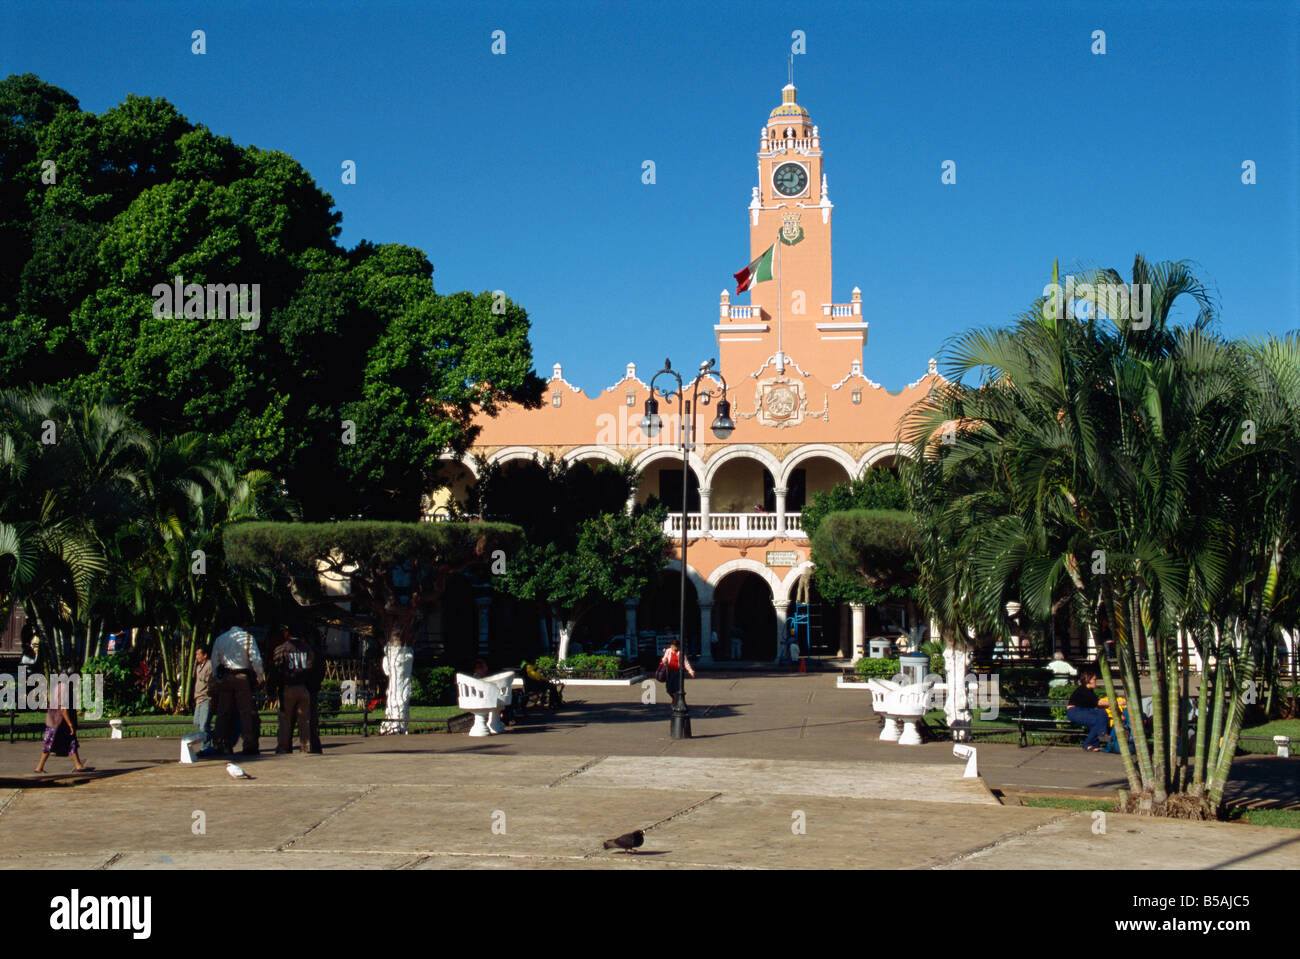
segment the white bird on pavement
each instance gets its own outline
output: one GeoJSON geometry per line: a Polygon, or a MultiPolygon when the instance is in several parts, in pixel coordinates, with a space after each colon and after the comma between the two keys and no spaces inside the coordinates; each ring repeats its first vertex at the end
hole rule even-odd
{"type": "Polygon", "coordinates": [[[231,777],[238,779],[253,779],[246,773],[243,768],[232,762],[227,764],[226,770],[231,777]]]}

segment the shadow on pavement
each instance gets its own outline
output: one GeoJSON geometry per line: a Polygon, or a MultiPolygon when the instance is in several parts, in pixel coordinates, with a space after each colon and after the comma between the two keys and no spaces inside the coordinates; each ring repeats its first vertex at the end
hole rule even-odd
{"type": "Polygon", "coordinates": [[[0,789],[25,789],[63,787],[81,785],[95,780],[111,778],[149,767],[150,763],[138,763],[128,768],[105,770],[97,768],[87,772],[48,773],[41,774],[31,773],[30,777],[0,777],[0,789]]]}
{"type": "Polygon", "coordinates": [[[1235,758],[1230,775],[1225,788],[1225,800],[1231,805],[1252,808],[1300,809],[1300,762],[1292,758],[1255,756],[1235,758]]]}

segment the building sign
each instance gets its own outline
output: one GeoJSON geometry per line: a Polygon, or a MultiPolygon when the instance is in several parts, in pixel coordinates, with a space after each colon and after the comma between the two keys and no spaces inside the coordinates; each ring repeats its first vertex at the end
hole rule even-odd
{"type": "Polygon", "coordinates": [[[791,567],[796,566],[799,560],[798,553],[794,551],[766,551],[766,565],[770,567],[791,567]]]}

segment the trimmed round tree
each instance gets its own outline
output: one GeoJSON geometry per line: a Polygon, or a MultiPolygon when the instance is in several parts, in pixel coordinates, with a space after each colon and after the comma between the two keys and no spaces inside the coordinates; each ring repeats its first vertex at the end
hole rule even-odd
{"type": "Polygon", "coordinates": [[[453,523],[354,521],[333,523],[293,523],[251,522],[234,525],[224,532],[225,555],[232,564],[273,569],[308,617],[369,626],[384,645],[384,668],[389,680],[384,732],[405,732],[409,713],[413,640],[417,618],[439,597],[450,574],[515,555],[522,542],[522,531],[514,525],[482,522],[453,523]]]}
{"type": "Polygon", "coordinates": [[[811,537],[812,557],[817,573],[818,590],[829,600],[875,605],[888,599],[906,597],[917,582],[917,570],[913,551],[915,536],[913,518],[906,511],[885,509],[852,509],[830,512],[822,517],[811,537]]]}

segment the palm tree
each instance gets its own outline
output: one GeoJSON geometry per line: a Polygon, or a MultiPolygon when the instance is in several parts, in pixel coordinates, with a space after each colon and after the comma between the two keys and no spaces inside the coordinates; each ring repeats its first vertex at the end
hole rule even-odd
{"type": "MultiPolygon", "coordinates": [[[[59,620],[88,605],[95,582],[107,569],[102,549],[84,522],[69,506],[66,486],[57,481],[58,472],[49,468],[65,413],[56,397],[44,393],[7,390],[0,394],[0,606],[7,610],[16,602],[24,602],[39,625],[41,618],[59,620]]],[[[52,665],[61,665],[63,649],[57,642],[49,652],[52,665]]],[[[53,635],[44,628],[41,635],[53,635]]]]}
{"type": "MultiPolygon", "coordinates": [[[[954,596],[966,597],[968,624],[998,629],[1005,600],[1016,597],[1036,617],[1044,618],[1069,601],[1079,623],[1096,636],[1102,611],[1114,629],[1117,667],[1131,695],[1139,689],[1140,656],[1151,672],[1152,730],[1133,722],[1134,749],[1122,735],[1119,744],[1135,807],[1192,816],[1216,813],[1242,716],[1242,702],[1227,691],[1252,681],[1277,598],[1277,570],[1293,545],[1287,532],[1295,519],[1295,341],[1271,341],[1253,351],[1210,335],[1214,306],[1186,263],[1151,264],[1137,257],[1132,282],[1145,286],[1149,313],[1096,296],[1093,309],[1081,320],[1071,308],[1058,317],[1040,298],[1011,329],[970,331],[950,345],[945,358],[953,380],[910,413],[900,438],[932,453],[912,474],[913,498],[925,539],[956,545],[945,554],[964,572],[929,572],[932,608],[956,616],[954,596]],[[1180,631],[1191,636],[1206,661],[1214,654],[1219,668],[1203,676],[1201,723],[1193,763],[1181,707],[1188,681],[1178,653],[1180,631]],[[1190,327],[1173,327],[1170,312],[1181,297],[1191,297],[1198,311],[1190,327]],[[1253,412],[1259,436],[1243,443],[1242,410],[1253,412]],[[960,382],[972,372],[984,373],[978,386],[960,382]],[[966,531],[954,536],[958,515],[966,531]]],[[[1115,702],[1115,685],[1108,659],[1099,660],[1108,696],[1115,702]]],[[[1119,282],[1113,270],[1088,276],[1091,285],[1119,282]]],[[[930,564],[945,553],[932,549],[930,564]]]]}

